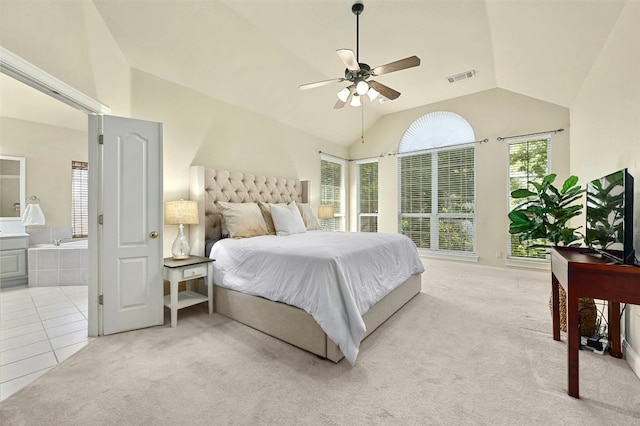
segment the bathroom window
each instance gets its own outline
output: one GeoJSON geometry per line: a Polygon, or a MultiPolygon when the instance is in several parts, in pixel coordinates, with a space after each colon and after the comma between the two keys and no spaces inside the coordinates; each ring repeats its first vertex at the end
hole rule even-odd
{"type": "Polygon", "coordinates": [[[88,162],[72,161],[72,234],[73,238],[88,237],[88,162]]]}

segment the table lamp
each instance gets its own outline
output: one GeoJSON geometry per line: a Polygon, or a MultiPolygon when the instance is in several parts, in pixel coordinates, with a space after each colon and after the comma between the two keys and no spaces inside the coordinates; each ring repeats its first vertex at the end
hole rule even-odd
{"type": "Polygon", "coordinates": [[[318,219],[324,220],[328,219],[332,219],[335,217],[334,206],[332,205],[320,205],[318,208],[318,219]]]}
{"type": "Polygon", "coordinates": [[[165,202],[164,216],[165,218],[165,224],[174,225],[179,225],[178,231],[178,235],[172,246],[172,253],[173,259],[177,260],[188,259],[190,255],[190,246],[184,234],[184,224],[198,224],[198,208],[197,201],[186,200],[171,201],[165,202]]]}

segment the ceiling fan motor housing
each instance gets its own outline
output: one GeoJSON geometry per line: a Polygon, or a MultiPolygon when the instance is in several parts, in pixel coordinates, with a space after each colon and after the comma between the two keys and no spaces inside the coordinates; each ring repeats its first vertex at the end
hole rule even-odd
{"type": "Polygon", "coordinates": [[[358,63],[361,69],[354,71],[347,68],[345,70],[345,79],[349,81],[353,82],[359,79],[365,80],[372,75],[370,65],[363,63],[358,63]]]}

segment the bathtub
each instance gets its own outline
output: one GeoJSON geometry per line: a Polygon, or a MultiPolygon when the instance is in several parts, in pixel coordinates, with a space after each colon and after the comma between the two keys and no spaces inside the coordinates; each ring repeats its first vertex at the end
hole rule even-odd
{"type": "Polygon", "coordinates": [[[60,245],[56,245],[51,243],[49,244],[37,244],[31,247],[34,248],[39,248],[62,249],[88,249],[88,239],[77,239],[79,240],[65,241],[60,243],[60,245]]]}
{"type": "Polygon", "coordinates": [[[74,285],[88,285],[88,240],[86,239],[63,241],[59,246],[52,244],[37,244],[28,248],[28,287],[34,287],[57,286],[74,285]]]}

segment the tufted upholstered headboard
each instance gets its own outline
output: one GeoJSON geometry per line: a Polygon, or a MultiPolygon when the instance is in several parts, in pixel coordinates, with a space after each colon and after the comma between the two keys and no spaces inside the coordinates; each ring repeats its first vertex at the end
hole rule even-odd
{"type": "Polygon", "coordinates": [[[192,254],[204,257],[205,249],[205,241],[210,240],[217,240],[221,238],[221,213],[215,202],[220,201],[235,202],[239,203],[263,201],[269,203],[308,202],[308,182],[284,178],[270,177],[238,172],[209,169],[202,166],[191,166],[190,171],[190,199],[198,202],[199,225],[190,225],[190,241],[192,254]]]}

